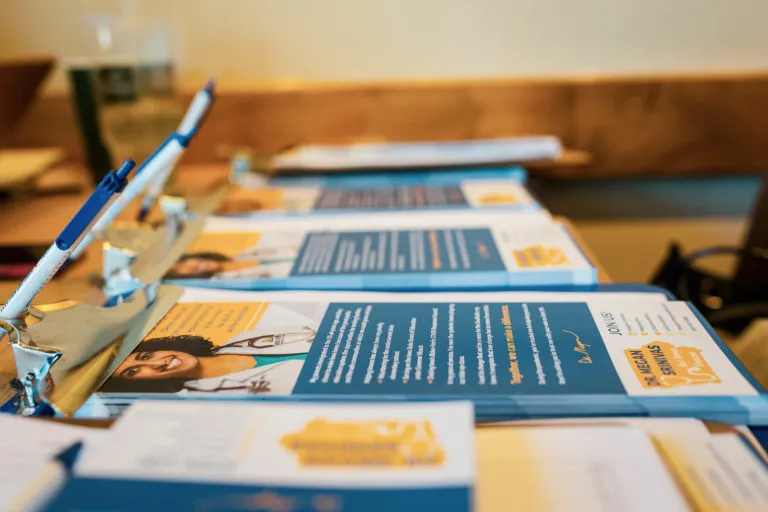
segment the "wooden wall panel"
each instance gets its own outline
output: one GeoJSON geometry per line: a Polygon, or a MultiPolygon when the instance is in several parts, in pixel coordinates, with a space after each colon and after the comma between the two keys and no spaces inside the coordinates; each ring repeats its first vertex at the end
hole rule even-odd
{"type": "Polygon", "coordinates": [[[4,144],[10,132],[24,115],[31,105],[37,94],[43,81],[53,67],[54,58],[41,58],[18,60],[0,60],[0,147],[4,144]]]}
{"type": "MultiPolygon", "coordinates": [[[[538,169],[534,172],[560,177],[602,177],[745,172],[768,170],[768,75],[756,75],[478,81],[413,84],[409,83],[311,86],[288,88],[243,87],[228,90],[224,83],[211,117],[186,157],[188,162],[207,162],[221,159],[224,146],[248,146],[261,153],[271,153],[290,145],[308,142],[338,142],[352,139],[443,140],[554,133],[568,146],[592,153],[592,164],[585,168],[538,169]]],[[[81,154],[70,103],[65,96],[41,97],[11,141],[16,145],[60,145],[77,157],[81,154]]],[[[188,101],[192,94],[181,94],[180,101],[188,101]]]]}
{"type": "Polygon", "coordinates": [[[768,147],[762,143],[768,136],[768,118],[757,114],[768,102],[768,76],[736,77],[598,83],[578,86],[576,136],[571,142],[575,147],[589,148],[593,152],[597,173],[694,173],[768,170],[768,147]]]}

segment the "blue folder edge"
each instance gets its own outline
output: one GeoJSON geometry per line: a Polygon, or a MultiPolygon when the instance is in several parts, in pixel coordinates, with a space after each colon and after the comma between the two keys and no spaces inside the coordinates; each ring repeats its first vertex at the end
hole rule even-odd
{"type": "MultiPolygon", "coordinates": [[[[762,447],[768,453],[768,426],[749,426],[747,427],[755,439],[762,447]]],[[[759,459],[765,463],[768,467],[768,463],[761,454],[757,453],[759,459]]],[[[755,451],[754,447],[751,443],[747,443],[750,448],[755,451]]]]}
{"type": "MultiPolygon", "coordinates": [[[[559,286],[536,290],[540,291],[577,292],[601,292],[660,293],[665,295],[670,300],[678,300],[669,290],[653,285],[639,284],[600,284],[591,286],[571,287],[559,286]]],[[[764,387],[749,373],[741,362],[714,331],[695,307],[691,304],[691,309],[702,324],[731,362],[760,393],[767,393],[764,387]]],[[[764,449],[768,450],[768,426],[747,426],[764,449]]],[[[13,399],[15,396],[0,405],[0,413],[14,413],[13,399]]],[[[492,417],[486,416],[484,421],[493,421],[492,417]]],[[[442,291],[435,294],[450,293],[452,291],[442,291]]],[[[404,296],[410,292],[403,292],[404,296]]]]}
{"type": "Polygon", "coordinates": [[[692,303],[687,302],[693,312],[713,339],[729,360],[758,392],[765,395],[768,392],[763,387],[747,370],[741,362],[726,344],[721,339],[699,311],[692,303]]]}
{"type": "MultiPolygon", "coordinates": [[[[574,286],[557,286],[537,288],[536,292],[548,291],[557,292],[607,292],[660,293],[665,295],[667,299],[673,301],[678,299],[668,290],[654,285],[638,284],[598,284],[596,285],[574,286]]],[[[16,392],[11,398],[4,403],[0,403],[0,413],[15,413],[15,408],[12,401],[19,395],[16,392]]],[[[446,293],[445,294],[453,293],[457,290],[443,290],[437,291],[427,289],[423,290],[410,290],[401,292],[404,296],[409,293],[430,292],[438,294],[446,293]]],[[[104,302],[103,307],[110,307],[119,303],[119,298],[114,298],[104,302]]],[[[496,288],[487,288],[482,291],[525,291],[523,290],[513,290],[503,287],[496,288]]],[[[183,285],[185,281],[178,281],[178,283],[183,285]]],[[[735,357],[730,352],[728,357],[735,357]]]]}
{"type": "Polygon", "coordinates": [[[312,186],[335,188],[372,188],[390,186],[421,185],[436,185],[457,184],[465,180],[488,179],[508,179],[515,180],[522,184],[527,184],[527,172],[523,167],[515,166],[471,169],[464,168],[425,170],[398,170],[385,172],[377,171],[354,171],[328,175],[293,175],[275,176],[268,181],[266,187],[289,187],[312,186]]]}
{"type": "Polygon", "coordinates": [[[284,484],[270,486],[254,484],[152,481],[102,477],[77,477],[70,480],[55,500],[44,511],[125,511],[208,510],[212,511],[239,510],[279,510],[268,506],[281,501],[297,502],[301,506],[289,510],[342,510],[340,506],[316,508],[311,503],[343,503],[343,510],[362,510],[369,512],[385,512],[395,510],[436,510],[455,512],[470,510],[473,499],[472,487],[456,485],[443,487],[434,486],[389,488],[383,487],[292,488],[284,484]]]}

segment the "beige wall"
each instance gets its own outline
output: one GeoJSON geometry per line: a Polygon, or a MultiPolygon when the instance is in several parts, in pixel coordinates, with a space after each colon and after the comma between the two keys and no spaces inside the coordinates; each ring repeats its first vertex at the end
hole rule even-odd
{"type": "MultiPolygon", "coordinates": [[[[297,79],[305,81],[386,80],[611,73],[616,74],[757,71],[768,69],[768,0],[138,0],[136,7],[139,18],[172,20],[178,35],[176,53],[181,76],[197,80],[212,74],[223,82],[297,79]]],[[[578,229],[616,281],[646,282],[660,260],[671,237],[679,238],[688,249],[740,242],[746,225],[744,219],[698,220],[670,219],[649,221],[579,222],[578,229]]],[[[112,0],[0,0],[0,58],[48,52],[65,59],[80,55],[89,45],[89,35],[80,20],[96,6],[119,7],[120,2],[112,0]]],[[[55,89],[64,85],[60,72],[48,85],[55,89]]]]}
{"type": "MultiPolygon", "coordinates": [[[[177,53],[182,76],[198,78],[204,75],[218,75],[223,81],[239,79],[260,80],[294,79],[316,81],[442,78],[607,73],[675,73],[708,71],[759,70],[768,68],[768,33],[763,26],[768,17],[768,0],[177,0],[137,0],[136,6],[139,17],[172,19],[182,37],[177,53]]],[[[0,58],[35,53],[52,53],[64,59],[80,54],[87,45],[87,33],[79,20],[96,5],[120,5],[113,0],[0,0],[0,58]]],[[[54,88],[64,83],[60,74],[53,79],[54,88]]]]}

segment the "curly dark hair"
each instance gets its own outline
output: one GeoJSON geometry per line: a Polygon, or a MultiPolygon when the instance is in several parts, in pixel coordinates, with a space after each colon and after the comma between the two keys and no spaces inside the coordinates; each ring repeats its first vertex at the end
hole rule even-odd
{"type": "MultiPolygon", "coordinates": [[[[210,357],[215,355],[215,345],[207,338],[195,335],[179,335],[151,339],[141,342],[132,353],[163,351],[185,352],[198,357],[210,357]]],[[[187,379],[179,378],[157,379],[128,379],[117,376],[112,376],[100,388],[100,392],[113,393],[177,393],[183,389],[187,379]]]]}
{"type": "Polygon", "coordinates": [[[196,335],[177,335],[150,339],[141,342],[132,353],[163,351],[173,351],[184,352],[199,357],[209,357],[214,355],[216,346],[208,339],[202,336],[196,335]]]}
{"type": "MultiPolygon", "coordinates": [[[[181,256],[176,263],[179,263],[191,259],[206,259],[218,262],[227,262],[231,260],[231,258],[223,254],[215,252],[198,252],[196,253],[189,253],[181,256]]],[[[172,266],[165,276],[168,279],[208,279],[214,276],[216,272],[202,272],[195,274],[183,274],[177,273],[172,266]]]]}

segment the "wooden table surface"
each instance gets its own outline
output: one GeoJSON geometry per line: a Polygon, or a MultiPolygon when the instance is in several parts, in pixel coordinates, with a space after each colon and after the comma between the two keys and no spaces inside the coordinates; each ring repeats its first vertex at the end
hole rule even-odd
{"type": "MultiPolygon", "coordinates": [[[[70,195],[53,196],[24,199],[19,198],[0,205],[0,244],[50,243],[87,197],[87,193],[70,195]]],[[[503,448],[505,433],[504,427],[482,427],[476,429],[476,443],[478,466],[478,479],[477,490],[478,510],[487,511],[504,510],[508,502],[505,492],[505,467],[510,467],[512,461],[506,458],[503,448]]],[[[96,291],[89,276],[100,273],[101,263],[101,248],[95,243],[89,249],[84,259],[59,278],[52,280],[41,292],[35,301],[39,303],[48,303],[66,299],[81,299],[96,291]]],[[[187,166],[179,170],[177,180],[178,186],[191,192],[203,192],[221,183],[226,179],[227,171],[225,165],[211,166],[187,166]]],[[[4,342],[0,346],[0,404],[4,401],[3,390],[9,390],[8,383],[16,374],[10,347],[4,342]]],[[[0,285],[0,302],[4,302],[16,288],[18,282],[2,281],[0,285]]],[[[576,239],[593,262],[597,261],[570,224],[565,220],[576,239]]],[[[598,273],[601,284],[610,282],[609,277],[598,264],[598,273]]],[[[134,219],[137,211],[135,204],[122,215],[126,219],[134,219]]]]}

